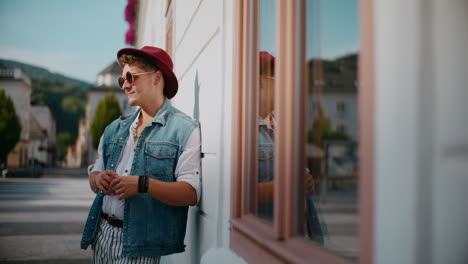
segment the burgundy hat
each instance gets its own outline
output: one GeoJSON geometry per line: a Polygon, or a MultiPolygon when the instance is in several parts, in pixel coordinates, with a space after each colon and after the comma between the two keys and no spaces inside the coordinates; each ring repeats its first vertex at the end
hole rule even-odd
{"type": "Polygon", "coordinates": [[[260,72],[263,73],[266,71],[272,73],[270,72],[274,72],[275,58],[275,57],[271,55],[271,54],[265,51],[260,51],[259,54],[260,61],[259,59],[260,67],[260,72]]]}
{"type": "Polygon", "coordinates": [[[155,47],[150,46],[146,46],[140,49],[130,48],[126,48],[119,50],[117,54],[117,58],[124,54],[141,56],[147,59],[155,66],[160,69],[163,74],[165,82],[166,95],[168,99],[170,99],[175,96],[178,90],[178,81],[173,71],[173,63],[169,55],[162,49],[155,47]]]}

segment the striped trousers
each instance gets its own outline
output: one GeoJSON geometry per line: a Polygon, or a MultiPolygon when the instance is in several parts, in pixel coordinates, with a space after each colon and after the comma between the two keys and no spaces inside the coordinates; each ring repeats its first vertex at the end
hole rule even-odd
{"type": "Polygon", "coordinates": [[[93,242],[92,247],[94,252],[93,259],[95,264],[160,264],[160,257],[122,257],[122,228],[115,227],[110,225],[106,220],[100,219],[96,237],[93,242]]]}

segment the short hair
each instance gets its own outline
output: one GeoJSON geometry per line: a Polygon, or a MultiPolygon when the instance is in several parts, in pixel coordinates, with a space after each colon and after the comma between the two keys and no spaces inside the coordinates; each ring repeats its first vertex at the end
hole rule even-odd
{"type": "Polygon", "coordinates": [[[159,70],[159,68],[155,66],[147,59],[143,57],[139,56],[132,55],[128,54],[122,54],[118,59],[122,67],[123,67],[127,64],[132,65],[134,64],[142,68],[147,69],[159,70]]]}

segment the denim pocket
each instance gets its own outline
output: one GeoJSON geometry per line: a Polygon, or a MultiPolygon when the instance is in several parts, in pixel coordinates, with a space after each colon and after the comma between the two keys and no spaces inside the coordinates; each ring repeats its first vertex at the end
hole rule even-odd
{"type": "Polygon", "coordinates": [[[175,164],[178,147],[174,145],[167,143],[146,143],[145,150],[145,175],[164,181],[171,181],[174,175],[175,168],[175,164]]]}

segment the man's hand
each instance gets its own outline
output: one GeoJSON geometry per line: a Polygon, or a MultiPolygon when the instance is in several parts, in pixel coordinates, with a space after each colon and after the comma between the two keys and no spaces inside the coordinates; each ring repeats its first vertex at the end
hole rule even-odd
{"type": "Polygon", "coordinates": [[[139,177],[137,176],[118,176],[113,179],[110,186],[114,192],[114,194],[119,195],[119,200],[123,199],[124,198],[138,194],[138,181],[139,177]]]}
{"type": "Polygon", "coordinates": [[[118,177],[117,173],[111,170],[107,170],[97,174],[94,179],[97,187],[104,193],[107,195],[112,195],[115,193],[114,192],[111,186],[111,183],[114,178],[118,177]]]}

